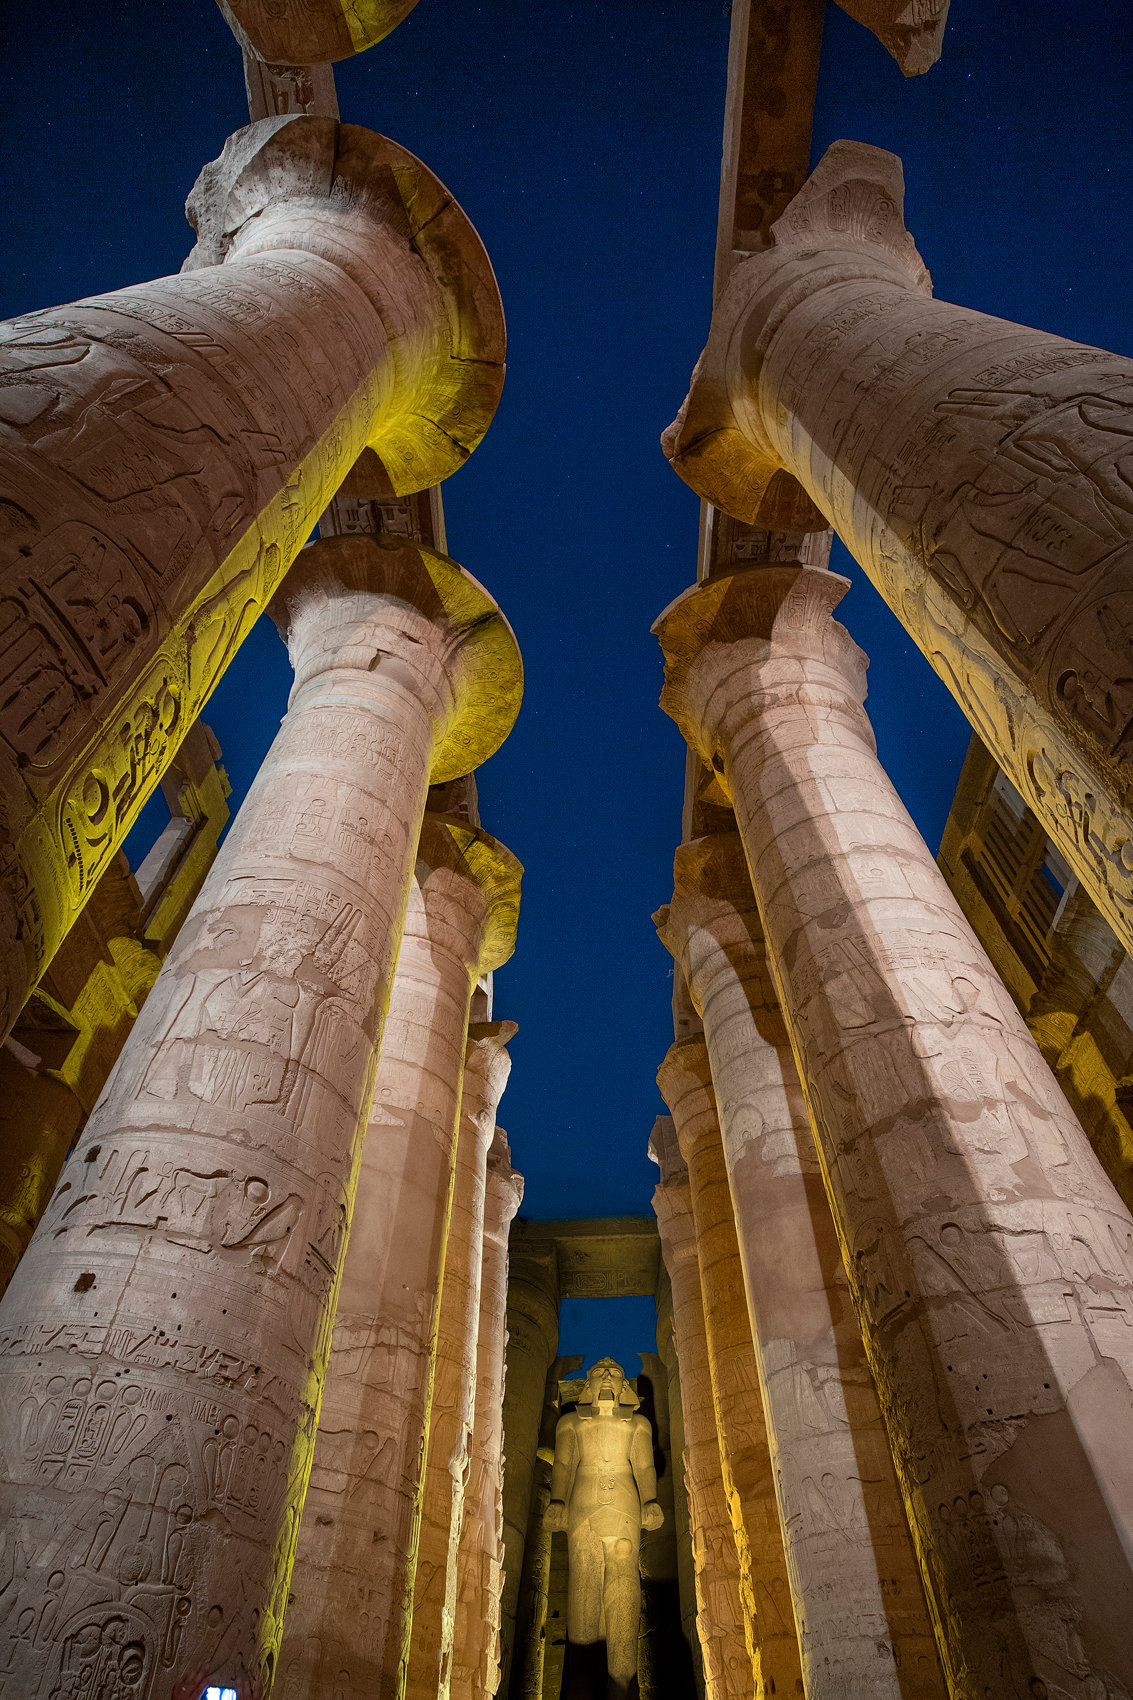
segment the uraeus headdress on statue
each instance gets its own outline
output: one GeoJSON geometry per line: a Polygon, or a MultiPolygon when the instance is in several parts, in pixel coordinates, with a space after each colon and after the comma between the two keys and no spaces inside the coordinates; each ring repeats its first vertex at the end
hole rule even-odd
{"type": "Polygon", "coordinates": [[[592,1406],[597,1401],[591,1389],[591,1378],[597,1371],[608,1368],[617,1371],[623,1378],[617,1401],[620,1408],[632,1411],[638,1410],[640,1403],[640,1399],[633,1385],[625,1375],[620,1365],[610,1358],[604,1358],[593,1365],[588,1372],[585,1384],[576,1402],[578,1408],[592,1406]]]}

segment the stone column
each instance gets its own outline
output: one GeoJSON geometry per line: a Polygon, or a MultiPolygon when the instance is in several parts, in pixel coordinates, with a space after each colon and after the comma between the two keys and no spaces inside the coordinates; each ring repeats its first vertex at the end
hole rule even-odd
{"type": "Polygon", "coordinates": [[[704,1680],[700,1645],[696,1624],[697,1603],[684,1464],[686,1441],[679,1372],[673,1332],[673,1295],[668,1273],[662,1262],[656,1294],[658,1351],[666,1372],[670,1441],[669,1467],[672,1476],[674,1540],[676,1547],[682,1630],[692,1657],[694,1692],[703,1696],[704,1680]]]}
{"type": "Polygon", "coordinates": [[[757,1695],[790,1695],[802,1691],[800,1656],[766,1427],[706,1043],[701,1033],[674,1042],[658,1070],[657,1084],[670,1110],[681,1154],[687,1167],[690,1201],[699,1267],[710,1380],[700,1399],[710,1390],[718,1437],[723,1484],[736,1546],[748,1644],[757,1695]]]}
{"type": "Polygon", "coordinates": [[[674,466],[700,494],[738,518],[752,520],[776,471],[787,469],[823,511],[908,630],[1128,947],[1133,947],[1133,694],[1128,665],[1133,559],[1133,506],[1124,462],[1133,421],[1133,361],[933,299],[928,274],[902,221],[903,185],[900,161],[878,148],[836,142],[773,229],[774,245],[740,263],[716,307],[710,338],[684,409],[664,441],[674,466]]]}
{"type": "Polygon", "coordinates": [[[503,1410],[504,1445],[503,1510],[504,1570],[502,1596],[500,1693],[509,1693],[512,1659],[517,1656],[516,1626],[538,1447],[547,1390],[547,1377],[557,1354],[559,1295],[557,1256],[553,1245],[544,1242],[526,1246],[516,1231],[523,1223],[515,1223],[509,1240],[506,1370],[503,1410]]]}
{"type": "MultiPolygon", "coordinates": [[[[390,33],[415,6],[416,0],[319,0],[236,0],[216,0],[239,39],[272,68],[301,67],[340,61],[369,48],[390,33]]],[[[864,0],[867,5],[878,6],[878,0],[864,0]]],[[[863,0],[852,0],[860,8],[863,0]]],[[[879,0],[882,6],[893,1],[879,0]]],[[[853,11],[848,0],[845,9],[853,11]]]]}
{"type": "Polygon", "coordinates": [[[697,1625],[702,1657],[706,1700],[753,1700],[753,1671],[748,1649],[752,1633],[741,1598],[740,1569],[721,1469],[721,1453],[712,1401],[708,1346],[688,1177],[670,1121],[659,1117],[650,1142],[650,1154],[661,1168],[661,1180],[652,1197],[673,1294],[673,1336],[678,1358],[685,1425],[684,1479],[687,1491],[697,1604],[697,1625]]]}
{"type": "MultiPolygon", "coordinates": [[[[457,1612],[451,1691],[456,1700],[493,1700],[500,1682],[500,1632],[503,1546],[502,1473],[503,1409],[509,1226],[522,1199],[523,1179],[511,1166],[507,1135],[497,1127],[488,1153],[479,1328],[477,1344],[475,1414],[470,1475],[459,1545],[457,1612]]],[[[468,1103],[471,1089],[487,1079],[482,1073],[465,1078],[463,1114],[481,1114],[468,1103]]]]}
{"type": "Polygon", "coordinates": [[[452,776],[499,744],[511,720],[519,664],[510,630],[484,591],[454,564],[417,547],[338,538],[307,549],[273,605],[297,674],[286,717],[189,917],[176,940],[0,1307],[0,1439],[5,1465],[0,1504],[16,1557],[5,1666],[22,1695],[40,1696],[99,1681],[159,1700],[175,1673],[205,1662],[210,1670],[272,1676],[312,1448],[366,1115],[428,781],[452,776]],[[23,1601],[52,1597],[51,1628],[28,1640],[21,1629],[23,1601]]]}
{"type": "Polygon", "coordinates": [[[493,273],[471,224],[426,167],[395,144],[355,126],[308,116],[261,121],[237,133],[197,181],[187,208],[199,238],[182,274],[8,322],[0,331],[1,500],[8,520],[0,580],[7,606],[0,699],[0,1033],[5,1033],[221,675],[357,456],[370,445],[398,494],[436,484],[462,463],[491,420],[502,380],[503,324],[493,273]]]}
{"type": "MultiPolygon", "coordinates": [[[[469,1036],[464,1078],[477,1113],[461,1112],[451,1210],[444,1250],[435,1367],[427,1443],[420,1535],[414,1585],[406,1695],[412,1700],[446,1700],[451,1679],[455,1629],[458,1554],[475,1413],[488,1151],[495,1131],[495,1113],[512,1065],[505,1046],[516,1030],[514,1022],[479,1024],[469,1036]]],[[[479,972],[490,972],[506,958],[498,954],[481,962],[479,972]]]]}
{"type": "Polygon", "coordinates": [[[393,987],[358,1185],[354,1226],[345,1264],[310,1483],[307,1491],[280,1661],[281,1679],[314,1696],[344,1683],[346,1695],[399,1695],[404,1691],[424,1498],[426,1445],[438,1360],[442,1274],[452,1212],[458,1125],[471,993],[483,965],[505,961],[514,944],[520,869],[514,858],[485,834],[456,818],[426,813],[417,852],[414,882],[393,987]]]}
{"type": "Polygon", "coordinates": [[[1133,1578],[1126,1555],[1133,1528],[1133,1224],[880,765],[864,710],[865,658],[831,615],[847,581],[814,569],[775,567],[709,581],[675,602],[656,625],[667,659],[664,705],[714,769],[733,800],[785,1018],[804,1081],[823,1171],[953,1693],[1061,1692],[1078,1700],[1133,1683],[1133,1578]]]}
{"type": "Polygon", "coordinates": [[[674,901],[658,915],[660,937],[674,955],[702,1020],[718,1110],[722,1149],[706,1137],[704,1159],[716,1175],[725,1162],[751,1318],[799,1639],[804,1687],[809,1699],[937,1700],[944,1693],[938,1658],[885,1429],[816,1156],[799,1077],[767,967],[761,930],[738,834],[723,833],[684,844],[676,853],[674,901]]]}

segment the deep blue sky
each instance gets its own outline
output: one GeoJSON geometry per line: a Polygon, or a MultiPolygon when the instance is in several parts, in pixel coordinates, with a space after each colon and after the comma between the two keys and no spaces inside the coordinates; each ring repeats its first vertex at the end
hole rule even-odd
{"type": "MultiPolygon", "coordinates": [[[[450,551],[492,590],[517,629],[528,687],[517,730],[479,776],[482,819],[527,865],[518,954],[497,977],[497,1014],[520,1022],[502,1115],[527,1182],[525,1213],[538,1217],[647,1212],[654,1176],[644,1145],[659,1104],[653,1076],[671,1037],[669,964],[648,917],[668,896],[680,820],[683,744],[656,705],[662,672],[650,622],[694,577],[698,504],[665,464],[656,440],[679,406],[708,325],[728,26],[723,0],[558,0],[421,0],[406,22],[372,52],[336,69],[343,117],[384,131],[423,157],[462,202],[481,232],[498,274],[509,325],[509,377],[487,439],[444,490],[450,551]]],[[[1127,2],[955,0],[942,62],[909,82],[865,31],[830,6],[815,126],[815,155],[843,135],[890,148],[905,160],[908,220],[942,297],[1126,353],[1133,147],[1133,27],[1127,2]]],[[[4,316],[176,271],[192,241],[181,207],[198,170],[246,118],[239,54],[211,0],[85,0],[8,41],[4,316]]],[[[935,850],[968,737],[957,708],[842,550],[834,563],[855,578],[842,617],[872,658],[870,706],[884,762],[935,850]]],[[[239,799],[282,714],[290,675],[275,631],[261,621],[208,708],[239,799]]],[[[595,1348],[651,1346],[641,1305],[595,1348]]],[[[578,1310],[562,1349],[583,1350],[593,1322],[578,1310]]]]}

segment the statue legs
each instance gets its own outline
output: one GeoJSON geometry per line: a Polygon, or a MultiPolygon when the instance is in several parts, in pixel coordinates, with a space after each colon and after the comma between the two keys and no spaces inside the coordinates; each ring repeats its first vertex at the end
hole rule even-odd
{"type": "MultiPolygon", "coordinates": [[[[586,1522],[569,1533],[568,1641],[573,1649],[590,1647],[605,1640],[609,1700],[622,1700],[636,1691],[640,1589],[636,1542],[626,1537],[598,1536],[586,1522]]],[[[587,1693],[595,1692],[588,1677],[583,1680],[587,1693]]]]}

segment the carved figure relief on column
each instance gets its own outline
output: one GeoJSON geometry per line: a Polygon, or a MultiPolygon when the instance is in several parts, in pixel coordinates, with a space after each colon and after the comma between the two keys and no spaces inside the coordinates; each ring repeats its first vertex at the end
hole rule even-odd
{"type": "Polygon", "coordinates": [[[950,1692],[961,1696],[1065,1694],[1075,1700],[1115,1700],[1133,1691],[1133,1539],[1133,1471],[1124,1441],[1133,1411],[1133,1223],[879,762],[864,705],[866,659],[831,613],[848,583],[827,571],[779,565],[708,580],[675,601],[655,625],[667,657],[663,702],[733,801],[781,1005],[799,1065],[827,1190],[918,1553],[950,1692]]]}
{"type": "Polygon", "coordinates": [[[650,1423],[638,1413],[639,1400],[618,1364],[605,1358],[592,1367],[576,1409],[560,1418],[556,1428],[550,1502],[544,1520],[551,1532],[566,1531],[568,1544],[568,1640],[572,1648],[590,1648],[605,1641],[609,1700],[621,1700],[636,1690],[638,1628],[641,1598],[638,1558],[642,1530],[660,1527],[663,1516],[658,1500],[650,1423]]]}
{"type": "Polygon", "coordinates": [[[203,1658],[230,1674],[272,1675],[312,1448],[374,1067],[429,781],[469,771],[511,728],[519,682],[518,653],[505,621],[473,579],[430,551],[353,537],[312,544],[288,578],[276,605],[296,673],[287,716],[206,883],[161,972],[0,1308],[0,1435],[8,1613],[0,1616],[0,1665],[21,1697],[97,1693],[103,1661],[124,1683],[125,1646],[138,1649],[131,1700],[163,1700],[174,1671],[203,1658]],[[24,1620],[47,1592],[55,1605],[29,1637],[24,1620]]]}
{"type": "Polygon", "coordinates": [[[355,459],[369,444],[396,494],[435,485],[463,462],[490,422],[502,383],[503,325],[497,287],[477,234],[439,181],[406,150],[362,128],[306,116],[264,120],[237,133],[200,176],[187,205],[199,239],[181,274],[14,320],[0,328],[0,878],[0,1033],[9,1026],[211,691],[355,459]]]}
{"type": "Polygon", "coordinates": [[[823,511],[948,686],[976,730],[1055,840],[1127,947],[1133,944],[1133,680],[1129,664],[1133,612],[1133,360],[932,299],[929,275],[903,222],[903,177],[896,156],[859,143],[837,142],[773,228],[775,246],[740,263],[718,304],[708,342],[682,412],[663,440],[675,468],[700,494],[741,520],[754,520],[778,470],[788,469],[823,511]]]}

